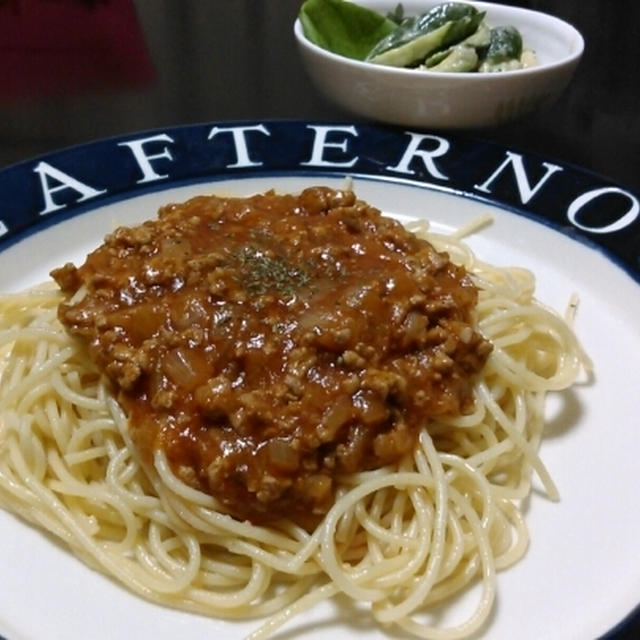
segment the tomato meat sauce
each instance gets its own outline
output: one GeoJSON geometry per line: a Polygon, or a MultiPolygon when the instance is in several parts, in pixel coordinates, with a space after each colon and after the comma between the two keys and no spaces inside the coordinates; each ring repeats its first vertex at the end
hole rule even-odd
{"type": "Polygon", "coordinates": [[[129,430],[144,462],[151,463],[155,450],[163,450],[174,474],[185,483],[215,497],[232,516],[260,523],[283,517],[311,527],[333,504],[340,475],[391,465],[412,452],[419,433],[434,418],[462,414],[472,409],[472,378],[481,370],[492,347],[475,329],[473,318],[478,292],[464,269],[348,190],[312,187],[296,195],[269,192],[245,198],[202,196],[161,208],[157,218],[135,227],[120,227],[78,267],[68,264],[51,272],[67,298],[59,307],[59,318],[70,333],[86,342],[89,356],[112,382],[129,419],[129,430]]]}

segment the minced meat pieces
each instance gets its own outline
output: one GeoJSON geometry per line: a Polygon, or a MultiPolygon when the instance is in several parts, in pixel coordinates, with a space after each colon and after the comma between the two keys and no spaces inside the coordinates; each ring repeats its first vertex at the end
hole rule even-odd
{"type": "Polygon", "coordinates": [[[117,387],[119,400],[128,413],[131,433],[144,461],[150,462],[156,449],[163,450],[175,474],[188,484],[217,498],[232,515],[261,523],[284,516],[307,526],[322,516],[333,503],[338,475],[392,464],[412,452],[418,435],[434,417],[463,414],[472,408],[472,377],[480,371],[492,347],[473,327],[477,290],[463,268],[350,192],[314,186],[297,195],[279,195],[272,191],[246,198],[203,196],[161,208],[158,217],[139,226],[119,228],[78,267],[68,264],[51,273],[69,299],[60,305],[59,317],[70,333],[86,342],[90,356],[117,387]],[[83,296],[73,303],[68,300],[83,287],[83,296]]]}

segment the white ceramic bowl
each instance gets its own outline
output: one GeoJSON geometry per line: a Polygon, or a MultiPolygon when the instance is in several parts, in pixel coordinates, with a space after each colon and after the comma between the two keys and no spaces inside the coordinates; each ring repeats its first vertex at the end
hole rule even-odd
{"type": "MultiPolygon", "coordinates": [[[[584,41],[577,29],[560,19],[540,12],[487,2],[470,2],[479,9],[486,12],[485,19],[490,26],[513,25],[520,31],[525,47],[535,52],[539,62],[538,66],[520,70],[491,73],[439,73],[396,68],[357,61],[327,51],[307,40],[299,20],[294,23],[294,32],[305,67],[318,88],[331,100],[349,111],[373,120],[398,125],[431,128],[471,128],[497,125],[529,113],[554,101],[570,81],[583,53],[584,41]]],[[[431,0],[403,0],[405,15],[423,13],[440,2],[431,0]]],[[[385,13],[396,8],[397,0],[356,0],[357,4],[385,13]]]]}

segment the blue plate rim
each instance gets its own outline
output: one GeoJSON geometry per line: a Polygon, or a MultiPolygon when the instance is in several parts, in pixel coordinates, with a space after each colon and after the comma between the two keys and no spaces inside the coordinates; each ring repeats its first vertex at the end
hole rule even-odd
{"type": "Polygon", "coordinates": [[[603,176],[539,154],[454,133],[414,130],[398,127],[348,122],[267,119],[261,120],[206,122],[152,129],[113,136],[47,153],[0,170],[0,251],[23,238],[50,225],[105,204],[149,192],[200,182],[263,175],[364,175],[390,181],[402,181],[488,203],[536,221],[601,252],[640,284],[640,194],[603,176]],[[568,220],[568,208],[581,199],[593,198],[577,211],[587,208],[592,227],[588,230],[568,220]],[[131,151],[136,143],[149,162],[148,175],[169,176],[141,182],[142,169],[131,151]],[[305,162],[311,155],[319,132],[326,132],[321,165],[305,162]],[[239,166],[234,130],[244,131],[245,151],[251,165],[239,166]],[[603,233],[595,224],[627,216],[631,221],[613,232],[603,233]],[[396,170],[409,147],[418,138],[422,139],[404,173],[396,170]],[[50,190],[49,199],[59,208],[44,214],[44,190],[50,190]],[[72,179],[85,186],[84,194],[70,186],[72,179]],[[534,191],[529,200],[523,201],[523,189],[534,191]],[[358,159],[351,167],[345,167],[345,158],[358,159]],[[65,182],[60,182],[54,172],[63,172],[65,182]],[[619,208],[630,207],[622,217],[619,208]],[[277,155],[267,147],[277,145],[277,155]],[[161,174],[169,166],[171,174],[161,174]],[[174,154],[170,160],[162,154],[174,154]]]}

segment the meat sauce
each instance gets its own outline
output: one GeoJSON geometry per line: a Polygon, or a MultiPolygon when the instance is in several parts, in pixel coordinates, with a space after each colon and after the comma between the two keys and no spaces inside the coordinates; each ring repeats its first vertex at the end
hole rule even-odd
{"type": "Polygon", "coordinates": [[[350,192],[314,186],[295,196],[270,192],[246,198],[203,196],[161,208],[157,219],[132,228],[119,228],[77,268],[70,263],[51,273],[68,298],[59,307],[59,318],[70,333],[86,341],[90,357],[112,381],[128,417],[133,441],[147,463],[157,449],[163,450],[173,471],[182,481],[217,498],[233,516],[259,523],[285,516],[308,527],[333,505],[338,476],[392,464],[412,451],[420,430],[434,417],[467,413],[472,405],[472,378],[483,366],[492,346],[474,329],[473,314],[478,292],[463,268],[350,192]],[[86,291],[79,301],[69,300],[81,287],[86,291]]]}

